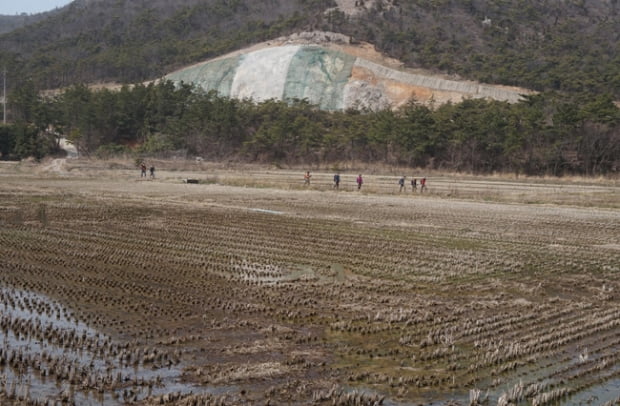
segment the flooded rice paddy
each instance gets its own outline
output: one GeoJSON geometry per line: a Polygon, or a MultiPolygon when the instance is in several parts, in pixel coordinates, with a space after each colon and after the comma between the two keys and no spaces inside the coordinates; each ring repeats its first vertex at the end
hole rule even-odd
{"type": "MultiPolygon", "coordinates": [[[[527,182],[470,180],[474,193],[456,189],[450,180],[425,195],[392,193],[390,176],[367,176],[367,191],[346,190],[334,191],[319,182],[331,174],[314,174],[312,187],[302,188],[297,180],[256,170],[253,184],[239,185],[242,174],[211,167],[209,182],[189,185],[180,180],[189,173],[158,165],[158,180],[141,181],[132,170],[99,162],[72,161],[45,171],[45,165],[0,166],[0,404],[5,405],[266,405],[613,405],[620,404],[620,199],[615,183],[593,184],[591,199],[584,184],[575,200],[554,193],[572,188],[565,184],[528,187],[527,182]]],[[[203,167],[188,175],[200,180],[203,167]]]]}
{"type": "Polygon", "coordinates": [[[159,353],[157,349],[145,347],[130,354],[128,346],[92,329],[77,319],[62,304],[36,293],[8,288],[0,288],[0,302],[2,337],[2,346],[0,350],[0,377],[3,391],[8,400],[27,401],[58,400],[63,403],[73,403],[81,405],[120,404],[130,401],[135,401],[178,390],[188,390],[188,385],[178,383],[182,374],[177,360],[171,362],[166,354],[159,353]]]}

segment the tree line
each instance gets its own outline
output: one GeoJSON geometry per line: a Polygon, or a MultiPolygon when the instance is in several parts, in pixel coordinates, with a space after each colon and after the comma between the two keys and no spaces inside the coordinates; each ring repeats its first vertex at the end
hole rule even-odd
{"type": "Polygon", "coordinates": [[[470,99],[438,106],[426,106],[413,100],[398,110],[371,110],[323,111],[304,100],[268,100],[259,103],[222,97],[215,92],[205,92],[186,84],[176,86],[170,81],[124,86],[118,90],[93,90],[83,85],[75,85],[54,96],[42,96],[31,80],[27,81],[9,93],[10,125],[0,126],[0,159],[40,158],[60,152],[58,139],[65,137],[76,146],[81,156],[103,158],[121,154],[136,156],[198,156],[213,160],[232,160],[283,165],[337,165],[347,162],[428,168],[481,174],[504,172],[531,175],[616,175],[620,169],[620,111],[609,94],[571,100],[553,93],[532,94],[516,104],[480,99],[470,99]]]}

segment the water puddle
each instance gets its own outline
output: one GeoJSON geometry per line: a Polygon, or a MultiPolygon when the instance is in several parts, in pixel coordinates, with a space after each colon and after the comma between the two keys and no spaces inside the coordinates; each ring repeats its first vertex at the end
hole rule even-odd
{"type": "Polygon", "coordinates": [[[0,292],[0,390],[8,399],[38,401],[52,400],[83,405],[118,405],[168,393],[210,392],[208,388],[197,388],[181,382],[182,365],[164,350],[152,347],[143,347],[115,341],[109,336],[95,330],[73,317],[72,313],[58,302],[39,294],[3,287],[0,292]]]}
{"type": "Polygon", "coordinates": [[[271,214],[276,215],[282,215],[283,213],[282,211],[278,211],[266,209],[256,208],[251,208],[248,210],[256,212],[271,214]]]}

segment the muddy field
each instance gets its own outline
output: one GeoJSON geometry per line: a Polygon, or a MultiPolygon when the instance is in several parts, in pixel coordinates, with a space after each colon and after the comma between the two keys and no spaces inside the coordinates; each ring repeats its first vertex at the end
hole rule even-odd
{"type": "Polygon", "coordinates": [[[302,171],[214,166],[204,163],[158,163],[155,179],[142,178],[131,162],[54,161],[38,164],[0,164],[0,405],[76,404],[81,405],[162,404],[195,405],[475,405],[613,405],[620,404],[620,187],[613,181],[486,179],[408,173],[428,177],[429,187],[425,194],[398,191],[398,174],[366,173],[362,191],[356,191],[353,172],[343,172],[340,192],[331,189],[331,172],[314,172],[310,186],[302,185],[302,171]]]}

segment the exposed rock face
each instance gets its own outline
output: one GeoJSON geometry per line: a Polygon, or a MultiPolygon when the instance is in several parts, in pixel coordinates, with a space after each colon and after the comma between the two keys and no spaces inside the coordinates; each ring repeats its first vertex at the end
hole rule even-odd
{"type": "Polygon", "coordinates": [[[517,102],[528,90],[480,84],[475,82],[452,80],[427,74],[404,70],[397,61],[382,57],[365,45],[356,46],[350,45],[349,37],[339,34],[318,32],[297,34],[287,38],[282,38],[177,71],[166,76],[173,81],[197,84],[205,90],[217,90],[221,95],[237,98],[248,98],[259,102],[270,99],[286,100],[303,98],[325,110],[341,110],[349,108],[367,108],[375,110],[399,107],[414,98],[417,102],[442,104],[449,101],[458,102],[465,98],[487,98],[511,102],[517,102]]]}

